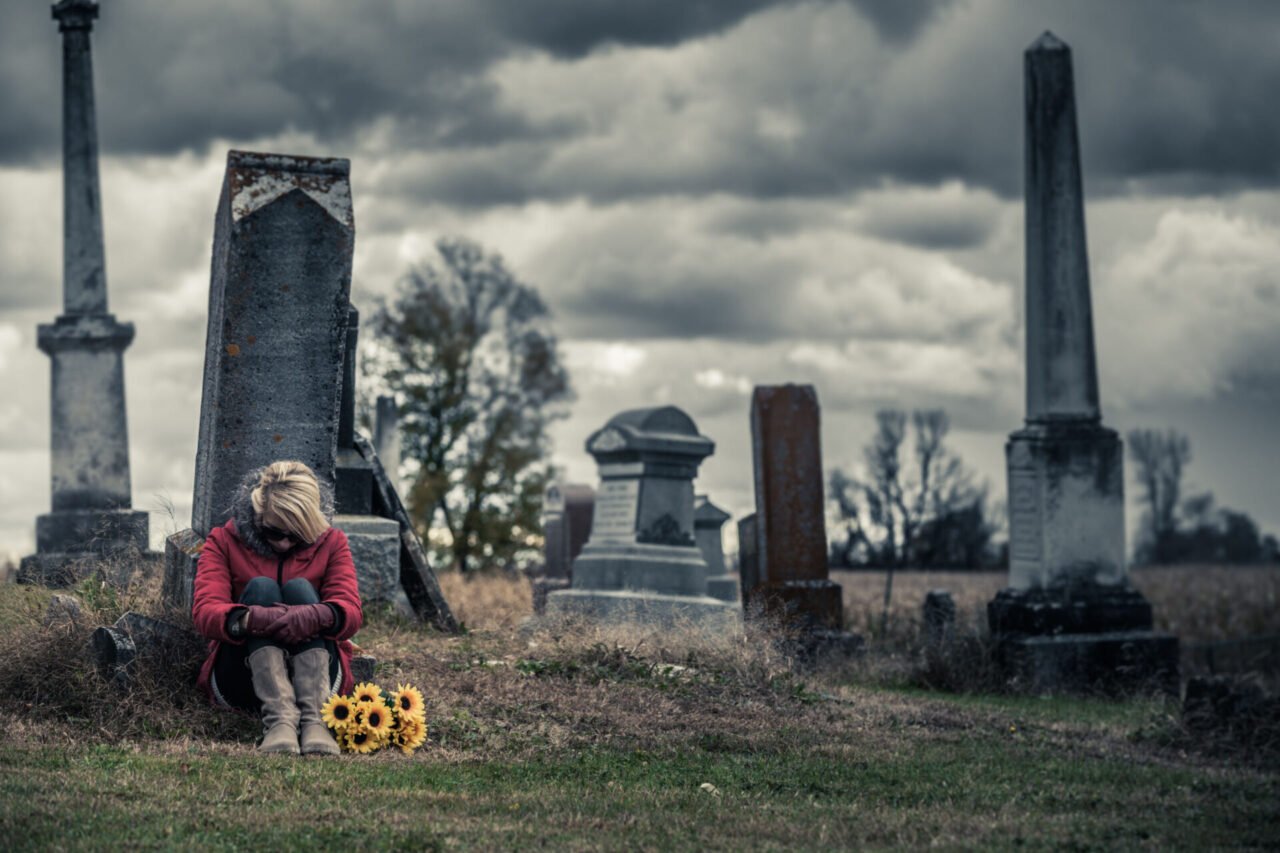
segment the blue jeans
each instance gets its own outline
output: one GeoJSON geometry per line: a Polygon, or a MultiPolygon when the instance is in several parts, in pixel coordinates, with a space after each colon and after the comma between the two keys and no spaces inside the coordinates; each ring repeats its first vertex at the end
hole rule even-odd
{"type": "MultiPolygon", "coordinates": [[[[338,678],[340,665],[335,641],[318,638],[292,646],[285,646],[269,637],[251,637],[242,645],[220,644],[213,670],[215,693],[229,706],[256,713],[260,710],[260,702],[254,691],[247,660],[254,651],[269,645],[279,645],[289,654],[297,654],[313,648],[327,648],[330,656],[330,682],[335,683],[338,678]]],[[[306,579],[296,578],[280,586],[271,578],[263,576],[252,579],[246,586],[237,603],[248,606],[268,606],[279,603],[291,605],[320,603],[319,593],[306,579]]]]}

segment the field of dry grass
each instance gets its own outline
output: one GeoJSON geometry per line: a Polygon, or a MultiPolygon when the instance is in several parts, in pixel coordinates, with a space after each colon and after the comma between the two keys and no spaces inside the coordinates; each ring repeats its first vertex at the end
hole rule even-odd
{"type": "MultiPolygon", "coordinates": [[[[692,631],[596,627],[566,622],[527,625],[530,589],[523,577],[445,575],[441,587],[468,633],[450,638],[399,619],[375,619],[356,640],[380,661],[375,679],[386,685],[411,680],[427,693],[430,742],[414,756],[378,755],[327,762],[258,757],[253,753],[254,721],[210,709],[193,693],[190,661],[148,661],[132,694],[121,694],[97,679],[82,653],[90,628],[156,599],[154,583],[126,591],[87,582],[76,589],[87,610],[78,624],[42,625],[49,590],[0,586],[0,827],[22,847],[92,848],[127,841],[153,846],[229,846],[220,824],[251,848],[320,843],[431,848],[528,846],[733,849],[916,846],[1266,846],[1280,815],[1280,772],[1266,756],[1242,756],[1192,738],[1163,700],[1109,701],[949,694],[910,689],[857,661],[798,669],[765,630],[712,638],[692,631]],[[298,815],[324,814],[328,827],[319,832],[298,815]],[[370,793],[354,807],[352,790],[370,793]]],[[[909,644],[925,590],[945,585],[973,620],[1003,580],[999,575],[901,575],[895,583],[893,636],[909,644]]],[[[882,576],[841,576],[852,627],[878,622],[882,576]]],[[[1205,579],[1218,589],[1229,580],[1173,573],[1137,579],[1157,604],[1205,579]]],[[[1269,625],[1261,616],[1235,614],[1228,624],[1269,625]]],[[[1185,604],[1169,618],[1188,619],[1195,608],[1185,604]]]]}

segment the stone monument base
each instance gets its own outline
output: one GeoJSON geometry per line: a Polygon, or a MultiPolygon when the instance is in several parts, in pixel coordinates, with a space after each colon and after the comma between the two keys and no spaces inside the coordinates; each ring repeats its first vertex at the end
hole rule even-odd
{"type": "Polygon", "coordinates": [[[91,575],[98,560],[96,555],[86,552],[53,552],[33,554],[21,559],[15,582],[22,584],[38,585],[51,588],[64,588],[70,586],[91,575]]]}
{"type": "Polygon", "coordinates": [[[757,610],[766,618],[775,618],[788,625],[841,632],[843,624],[842,588],[831,580],[816,580],[794,580],[759,584],[747,596],[746,606],[753,611],[757,610]]]}
{"type": "Polygon", "coordinates": [[[1045,588],[1022,589],[1008,588],[1000,591],[988,605],[988,621],[993,635],[1030,635],[1083,634],[1150,630],[1153,625],[1152,607],[1140,592],[1128,584],[1109,585],[1088,583],[1045,588]]]}
{"type": "Polygon", "coordinates": [[[651,590],[658,594],[691,597],[704,597],[706,593],[706,563],[696,547],[647,543],[623,543],[607,542],[599,544],[588,542],[573,564],[574,588],[596,590],[651,590]]]}
{"type": "Polygon", "coordinates": [[[409,618],[415,618],[416,614],[400,584],[400,527],[397,521],[374,516],[354,515],[336,515],[333,520],[333,526],[341,530],[347,535],[356,571],[362,605],[366,607],[388,604],[398,613],[409,618]]]}
{"type": "Polygon", "coordinates": [[[547,616],[564,615],[579,615],[602,622],[634,622],[665,627],[694,627],[719,634],[740,629],[742,620],[740,609],[729,603],[706,596],[671,595],[639,590],[568,589],[549,593],[545,610],[547,616]]]}
{"type": "Polygon", "coordinates": [[[988,620],[997,645],[997,658],[1007,677],[1020,688],[1036,692],[1116,693],[1133,692],[1179,692],[1179,650],[1177,637],[1152,631],[1152,608],[1141,593],[1128,584],[1108,585],[1090,583],[1044,589],[1004,589],[988,605],[988,620]]]}
{"type": "Polygon", "coordinates": [[[1176,696],[1179,691],[1179,644],[1176,636],[1150,631],[1124,631],[1093,634],[1061,634],[1049,636],[1023,636],[1004,639],[997,646],[1000,665],[1015,687],[1037,693],[1081,693],[1120,694],[1136,692],[1162,692],[1176,696]]]}
{"type": "Polygon", "coordinates": [[[708,577],[707,582],[707,594],[711,597],[719,600],[736,604],[740,601],[739,584],[739,579],[736,575],[727,574],[708,577]]]}
{"type": "Polygon", "coordinates": [[[146,511],[126,509],[114,510],[86,509],[82,510],[58,510],[38,516],[36,524],[37,552],[22,559],[17,576],[17,582],[52,587],[64,587],[77,582],[107,563],[123,562],[108,573],[113,580],[126,579],[139,559],[147,559],[149,517],[146,511]]]}

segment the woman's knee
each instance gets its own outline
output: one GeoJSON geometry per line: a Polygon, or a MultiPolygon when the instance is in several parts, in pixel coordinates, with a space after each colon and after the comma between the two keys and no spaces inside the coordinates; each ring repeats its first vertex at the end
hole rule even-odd
{"type": "Polygon", "coordinates": [[[295,578],[284,584],[281,593],[283,602],[290,605],[319,603],[320,599],[318,592],[310,582],[303,578],[295,578]]]}
{"type": "Polygon", "coordinates": [[[283,600],[281,587],[272,578],[261,576],[252,579],[247,583],[239,599],[240,604],[264,606],[279,603],[283,600]]]}

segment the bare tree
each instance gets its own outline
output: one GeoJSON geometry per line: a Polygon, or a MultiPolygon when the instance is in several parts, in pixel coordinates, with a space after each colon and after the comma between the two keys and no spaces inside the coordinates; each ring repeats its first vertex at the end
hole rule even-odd
{"type": "Polygon", "coordinates": [[[1128,433],[1129,457],[1133,461],[1144,507],[1143,532],[1137,550],[1137,558],[1143,562],[1166,562],[1172,558],[1178,531],[1177,513],[1181,502],[1182,480],[1183,472],[1191,457],[1189,441],[1186,435],[1175,430],[1134,429],[1128,433]]]}
{"type": "Polygon", "coordinates": [[[837,469],[831,475],[831,492],[843,539],[833,550],[850,564],[860,555],[865,563],[881,565],[887,569],[881,630],[886,630],[894,572],[921,557],[923,532],[931,546],[929,555],[938,554],[937,542],[948,539],[950,528],[959,523],[975,524],[983,549],[989,542],[992,528],[985,520],[986,489],[974,486],[972,477],[960,459],[944,446],[950,420],[943,410],[916,410],[909,416],[913,439],[910,458],[904,459],[908,430],[908,415],[902,410],[885,409],[876,413],[877,430],[864,452],[865,477],[860,479],[837,469]]]}

